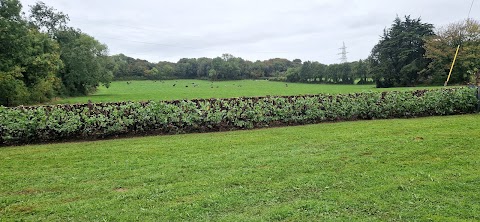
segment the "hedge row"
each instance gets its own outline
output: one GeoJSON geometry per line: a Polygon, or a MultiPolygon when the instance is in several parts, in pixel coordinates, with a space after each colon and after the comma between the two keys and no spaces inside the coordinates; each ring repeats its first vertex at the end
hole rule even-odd
{"type": "Polygon", "coordinates": [[[341,95],[330,95],[326,94],[299,96],[220,99],[209,99],[151,102],[132,102],[62,105],[6,108],[0,106],[0,146],[78,139],[94,139],[127,135],[162,134],[171,134],[195,132],[205,132],[256,128],[273,126],[292,125],[337,121],[369,119],[399,118],[470,113],[474,112],[478,102],[476,98],[475,89],[467,88],[428,90],[397,92],[370,92],[341,95]]]}

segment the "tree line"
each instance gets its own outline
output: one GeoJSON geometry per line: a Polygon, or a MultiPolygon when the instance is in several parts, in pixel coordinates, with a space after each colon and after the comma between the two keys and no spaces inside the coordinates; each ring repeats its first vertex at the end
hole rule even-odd
{"type": "Polygon", "coordinates": [[[113,63],[108,55],[108,47],[87,34],[78,29],[68,26],[69,16],[45,5],[42,1],[30,7],[30,14],[27,18],[22,12],[22,4],[17,0],[0,0],[0,105],[11,106],[44,102],[48,101],[57,96],[69,96],[86,95],[94,91],[99,84],[109,84],[113,76],[113,63]]]}
{"type": "Polygon", "coordinates": [[[214,58],[181,58],[177,63],[165,62],[152,63],[148,61],[129,57],[123,54],[110,56],[115,64],[113,72],[115,80],[157,79],[155,80],[167,79],[197,79],[220,80],[258,79],[261,78],[281,78],[289,68],[301,65],[301,60],[290,61],[286,59],[277,58],[264,61],[251,62],[242,58],[227,54],[214,58]]]}
{"type": "Polygon", "coordinates": [[[110,56],[114,64],[113,74],[115,80],[130,80],[147,79],[154,80],[177,79],[202,79],[215,81],[222,80],[257,79],[267,79],[280,81],[314,83],[348,84],[361,83],[371,83],[372,80],[367,69],[367,62],[362,60],[350,63],[326,65],[318,62],[307,61],[303,62],[299,59],[291,61],[287,59],[278,58],[262,61],[258,60],[254,62],[246,60],[242,58],[227,54],[214,58],[186,58],[180,59],[177,63],[167,62],[152,63],[148,61],[129,57],[123,54],[110,56]]]}

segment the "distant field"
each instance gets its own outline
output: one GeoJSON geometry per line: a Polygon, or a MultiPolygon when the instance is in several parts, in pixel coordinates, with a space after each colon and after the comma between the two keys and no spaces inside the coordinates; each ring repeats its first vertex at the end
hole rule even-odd
{"type": "Polygon", "coordinates": [[[412,119],[347,122],[341,123],[218,133],[151,137],[90,142],[0,148],[0,221],[480,221],[480,140],[479,115],[466,115],[412,119]]]}
{"type": "MultiPolygon", "coordinates": [[[[374,90],[383,91],[387,89],[377,89],[372,85],[328,85],[312,84],[290,83],[275,82],[260,80],[261,81],[249,80],[235,81],[215,82],[196,80],[173,80],[169,81],[132,81],[129,85],[126,81],[114,82],[111,84],[110,88],[100,87],[96,94],[86,97],[81,97],[69,98],[56,101],[53,103],[86,103],[89,99],[93,102],[130,101],[165,100],[187,99],[200,98],[224,98],[248,96],[285,95],[315,94],[322,93],[338,94],[341,93],[350,93],[374,90]]],[[[387,90],[409,90],[415,88],[393,88],[387,90]]]]}

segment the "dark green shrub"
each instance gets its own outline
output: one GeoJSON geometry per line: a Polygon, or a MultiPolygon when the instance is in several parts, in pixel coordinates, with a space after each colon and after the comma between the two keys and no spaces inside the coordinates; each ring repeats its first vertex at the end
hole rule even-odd
{"type": "Polygon", "coordinates": [[[163,134],[218,131],[240,129],[249,129],[261,127],[318,123],[328,121],[419,117],[424,116],[462,114],[474,112],[478,102],[476,98],[476,89],[466,88],[427,90],[396,92],[370,92],[342,95],[330,95],[326,94],[297,96],[220,99],[210,99],[150,102],[130,102],[66,105],[6,108],[0,106],[0,145],[6,145],[32,143],[77,139],[92,139],[124,135],[163,134]]]}

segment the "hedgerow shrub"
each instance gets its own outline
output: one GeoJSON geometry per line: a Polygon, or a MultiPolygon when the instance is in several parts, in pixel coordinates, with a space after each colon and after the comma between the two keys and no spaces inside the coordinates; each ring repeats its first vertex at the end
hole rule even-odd
{"type": "Polygon", "coordinates": [[[340,95],[321,94],[317,95],[217,99],[208,99],[150,102],[132,102],[60,105],[26,107],[22,106],[13,108],[0,107],[0,145],[8,145],[45,142],[76,139],[94,139],[124,135],[169,134],[218,131],[316,123],[332,121],[419,117],[424,116],[462,114],[474,112],[478,102],[475,95],[475,89],[467,88],[427,90],[396,92],[369,92],[340,95]]]}

